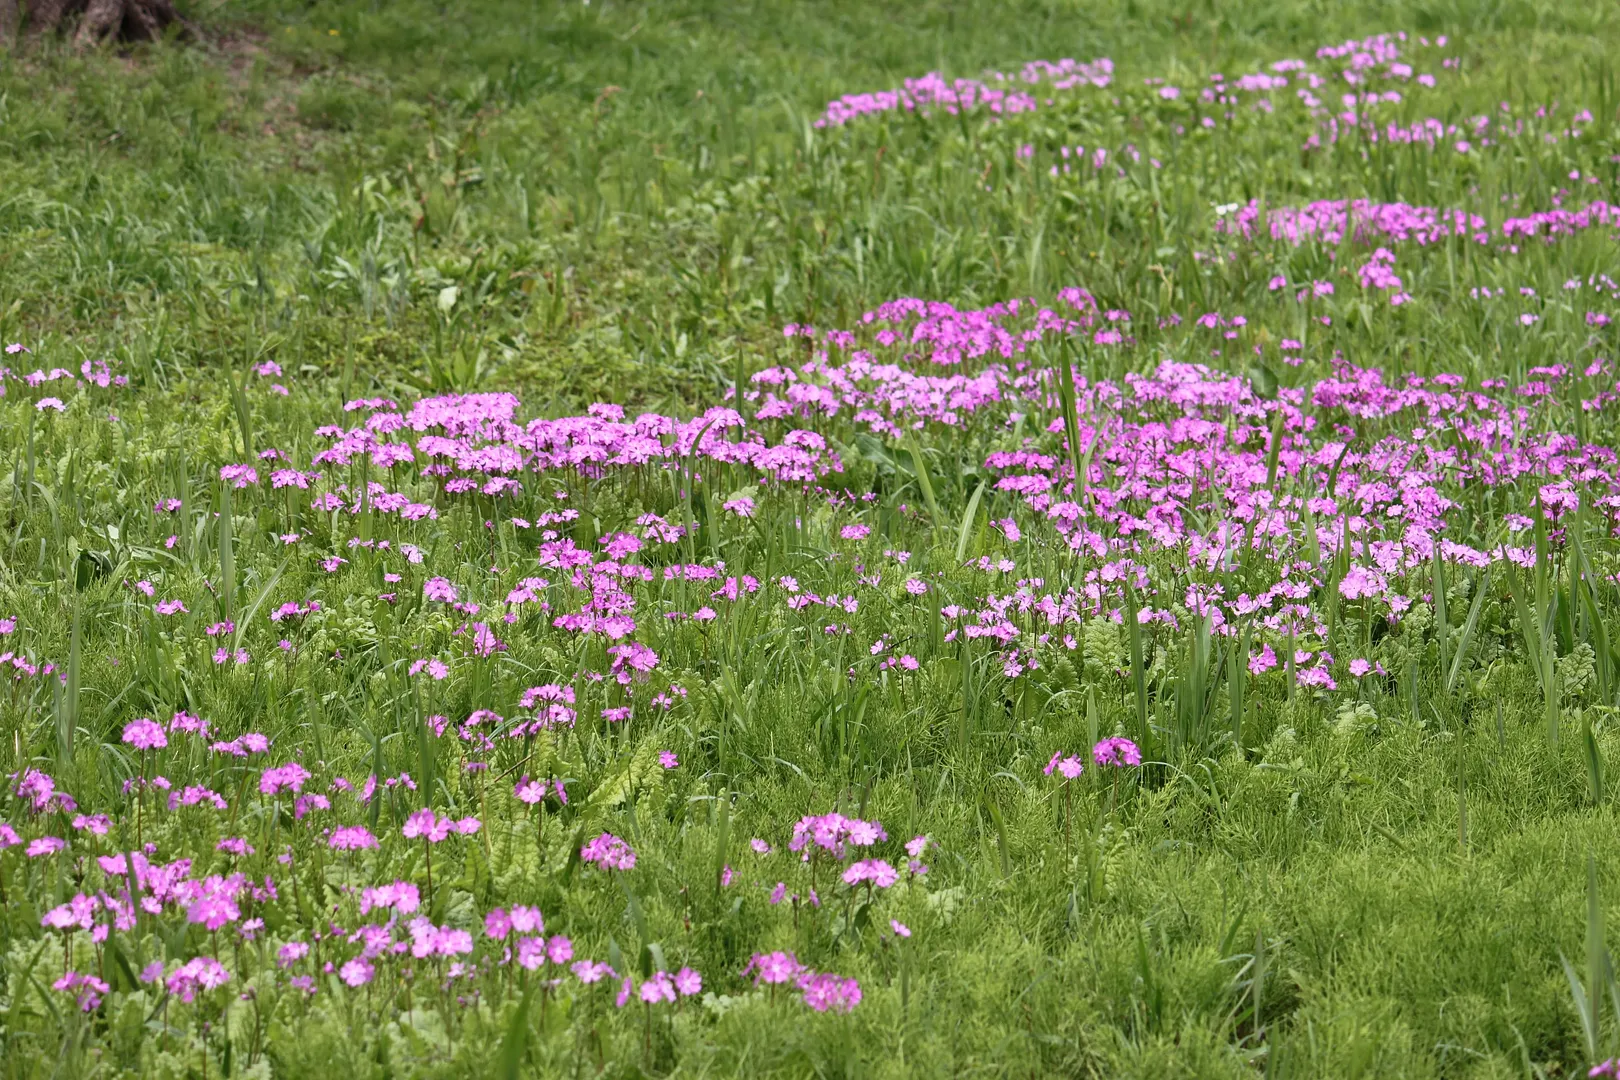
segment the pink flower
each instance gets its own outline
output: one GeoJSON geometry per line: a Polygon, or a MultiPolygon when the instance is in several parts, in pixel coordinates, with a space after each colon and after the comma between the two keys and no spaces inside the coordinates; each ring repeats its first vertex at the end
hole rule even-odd
{"type": "Polygon", "coordinates": [[[334,829],[328,841],[329,847],[334,850],[353,850],[376,849],[380,846],[377,839],[365,826],[345,826],[334,829]]]}
{"type": "Polygon", "coordinates": [[[372,909],[385,908],[392,908],[401,915],[409,915],[418,910],[420,903],[419,891],[416,885],[401,880],[388,885],[364,888],[361,893],[359,909],[361,915],[367,915],[372,909]]]}
{"type": "Polygon", "coordinates": [[[659,971],[640,985],[639,998],[645,1003],[654,1004],[661,1001],[673,1003],[676,999],[676,990],[671,976],[666,971],[659,971]]]}
{"type": "Polygon", "coordinates": [[[88,931],[94,923],[95,912],[101,907],[101,902],[95,897],[81,893],[76,895],[69,903],[60,905],[47,912],[40,920],[41,926],[49,929],[68,930],[78,929],[88,931]]]}
{"type": "Polygon", "coordinates": [[[891,919],[890,924],[892,931],[899,937],[908,939],[911,935],[911,930],[904,924],[896,920],[891,919]]]}
{"type": "Polygon", "coordinates": [[[1082,774],[1083,764],[1078,756],[1063,756],[1061,750],[1054,753],[1043,770],[1044,775],[1050,775],[1055,771],[1059,772],[1065,779],[1070,780],[1076,779],[1082,774]]]}
{"type": "Polygon", "coordinates": [[[660,751],[659,758],[660,765],[665,769],[670,770],[676,768],[679,763],[676,755],[672,751],[660,751]]]}
{"type": "Polygon", "coordinates": [[[371,982],[374,977],[375,969],[372,961],[363,957],[358,957],[345,962],[339,970],[339,977],[347,985],[352,988],[358,988],[371,982]]]}
{"type": "Polygon", "coordinates": [[[511,924],[513,930],[519,933],[542,933],[544,929],[544,923],[541,911],[536,907],[520,905],[513,905],[509,916],[511,924]]]}
{"type": "Polygon", "coordinates": [[[545,939],[540,937],[526,937],[518,941],[516,953],[516,962],[525,970],[531,971],[536,970],[545,964],[547,960],[545,939]]]}
{"type": "Polygon", "coordinates": [[[1263,644],[1259,652],[1251,656],[1248,665],[1249,670],[1252,675],[1259,675],[1274,668],[1278,665],[1278,659],[1271,645],[1263,644]]]}
{"type": "Polygon", "coordinates": [[[455,603],[458,599],[458,593],[456,588],[448,579],[441,577],[431,577],[424,584],[423,595],[426,600],[448,603],[455,603]]]}
{"type": "Polygon", "coordinates": [[[438,844],[449,837],[454,824],[450,818],[438,819],[431,809],[424,808],[410,814],[402,828],[402,835],[408,839],[423,838],[427,843],[438,844]]]}
{"type": "Polygon", "coordinates": [[[787,983],[805,970],[792,952],[775,951],[763,954],[754,954],[741,976],[746,977],[752,972],[755,977],[755,984],[762,983],[769,985],[787,983]]]}
{"type": "Polygon", "coordinates": [[[625,841],[609,833],[602,833],[581,848],[580,857],[582,861],[596,863],[606,869],[627,870],[634,868],[636,864],[636,855],[625,841]]]}
{"type": "Polygon", "coordinates": [[[111,820],[107,815],[102,814],[96,815],[76,815],[72,821],[73,828],[82,831],[88,831],[97,836],[107,836],[110,830],[111,820]]]}
{"type": "Polygon", "coordinates": [[[231,980],[231,974],[213,957],[196,957],[182,965],[167,978],[166,985],[169,993],[188,1003],[193,1001],[197,992],[219,988],[231,980]]]}
{"type": "Polygon", "coordinates": [[[95,976],[69,971],[53,983],[53,989],[75,993],[78,1006],[84,1012],[89,1012],[99,1007],[104,995],[110,991],[110,985],[95,976]]]}
{"type": "Polygon", "coordinates": [[[898,881],[898,874],[890,864],[883,860],[859,860],[847,868],[842,877],[843,882],[854,887],[862,882],[869,882],[878,888],[888,888],[898,881]]]}
{"type": "Polygon", "coordinates": [[[799,986],[803,993],[804,1003],[815,1011],[845,1013],[851,1012],[861,1000],[862,996],[858,982],[853,978],[844,979],[829,973],[808,974],[800,978],[799,986]]]}
{"type": "Polygon", "coordinates": [[[611,669],[620,685],[627,685],[632,681],[645,681],[647,675],[659,662],[659,657],[652,649],[641,643],[634,641],[611,646],[606,650],[612,658],[611,669]]]}
{"type": "Polygon", "coordinates": [[[126,725],[122,735],[122,741],[141,750],[161,749],[167,746],[167,737],[160,725],[148,718],[139,718],[126,725]]]}
{"type": "Polygon", "coordinates": [[[580,960],[571,965],[570,969],[581,982],[588,985],[598,982],[605,976],[615,974],[610,966],[605,963],[586,960],[580,960]]]}
{"type": "Polygon", "coordinates": [[[291,762],[281,766],[265,769],[261,775],[259,790],[262,795],[278,795],[284,789],[297,793],[312,775],[298,762],[291,762]]]}
{"type": "Polygon", "coordinates": [[[1124,737],[1111,737],[1099,741],[1093,749],[1093,758],[1098,766],[1113,765],[1117,767],[1132,766],[1139,766],[1141,762],[1140,750],[1134,742],[1124,737]]]}

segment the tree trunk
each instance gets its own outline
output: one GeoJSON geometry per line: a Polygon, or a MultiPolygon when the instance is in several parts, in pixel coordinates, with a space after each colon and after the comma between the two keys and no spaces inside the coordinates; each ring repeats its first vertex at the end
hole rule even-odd
{"type": "MultiPolygon", "coordinates": [[[[160,39],[171,23],[181,22],[170,0],[126,0],[123,27],[123,35],[126,40],[155,40],[160,39]]],[[[186,28],[182,21],[181,28],[186,28]]]]}
{"type": "Polygon", "coordinates": [[[29,4],[28,28],[30,35],[41,35],[57,30],[63,19],[74,5],[72,0],[36,0],[29,4]]]}
{"type": "Polygon", "coordinates": [[[89,0],[74,39],[76,45],[80,47],[97,44],[118,34],[123,23],[126,0],[89,0]]]}
{"type": "MultiPolygon", "coordinates": [[[[84,47],[115,40],[130,41],[150,41],[160,39],[171,24],[179,24],[183,30],[187,29],[175,10],[171,0],[33,0],[29,5],[27,24],[30,36],[41,35],[62,29],[64,21],[73,14],[82,13],[82,18],[74,35],[75,46],[84,47]]],[[[0,42],[15,34],[19,21],[19,0],[0,0],[0,42]]]]}

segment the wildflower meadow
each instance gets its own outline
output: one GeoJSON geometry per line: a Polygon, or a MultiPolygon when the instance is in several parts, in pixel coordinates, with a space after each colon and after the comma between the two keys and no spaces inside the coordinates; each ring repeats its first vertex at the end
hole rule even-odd
{"type": "Polygon", "coordinates": [[[1620,8],[1535,2],[784,5],[631,2],[390,4],[245,0],[184,40],[97,50],[47,38],[0,47],[0,1066],[4,1077],[1561,1077],[1620,1076],[1620,980],[1607,941],[1620,925],[1620,91],[1620,8]]]}

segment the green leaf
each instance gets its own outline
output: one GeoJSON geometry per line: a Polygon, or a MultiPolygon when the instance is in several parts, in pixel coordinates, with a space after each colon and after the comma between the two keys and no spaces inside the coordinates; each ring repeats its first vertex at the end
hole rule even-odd
{"type": "Polygon", "coordinates": [[[1458,678],[1469,651],[1478,623],[1489,584],[1489,571],[1487,570],[1475,584],[1475,595],[1457,643],[1456,652],[1452,657],[1446,679],[1446,690],[1448,695],[1454,692],[1458,678]]]}
{"type": "Polygon", "coordinates": [[[719,804],[717,808],[717,834],[713,865],[713,877],[716,893],[720,890],[726,859],[729,840],[731,803],[727,788],[722,788],[719,795],[719,804]]]}
{"type": "Polygon", "coordinates": [[[533,986],[526,989],[511,1017],[500,1047],[497,1075],[505,1080],[517,1080],[527,1049],[529,1034],[528,1018],[533,992],[533,986]]]}
{"type": "Polygon", "coordinates": [[[981,481],[974,491],[968,502],[959,528],[954,560],[960,565],[964,560],[967,546],[980,501],[987,487],[987,482],[981,481]]]}
{"type": "Polygon", "coordinates": [[[925,458],[914,434],[907,433],[906,447],[914,463],[915,476],[932,520],[937,527],[940,520],[940,514],[925,458]]]}

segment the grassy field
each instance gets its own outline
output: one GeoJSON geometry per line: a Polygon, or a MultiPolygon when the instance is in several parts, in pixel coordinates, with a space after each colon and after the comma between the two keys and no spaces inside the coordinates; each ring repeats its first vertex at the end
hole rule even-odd
{"type": "Polygon", "coordinates": [[[1577,1077],[1620,1053],[1620,990],[1604,934],[1620,917],[1620,844],[1611,761],[1620,760],[1620,387],[1614,361],[1620,301],[1620,8],[1536,2],[916,5],[247,3],[188,9],[202,40],[91,55],[36,41],[0,66],[0,665],[0,1072],[7,1076],[610,1076],[1577,1077]]]}

